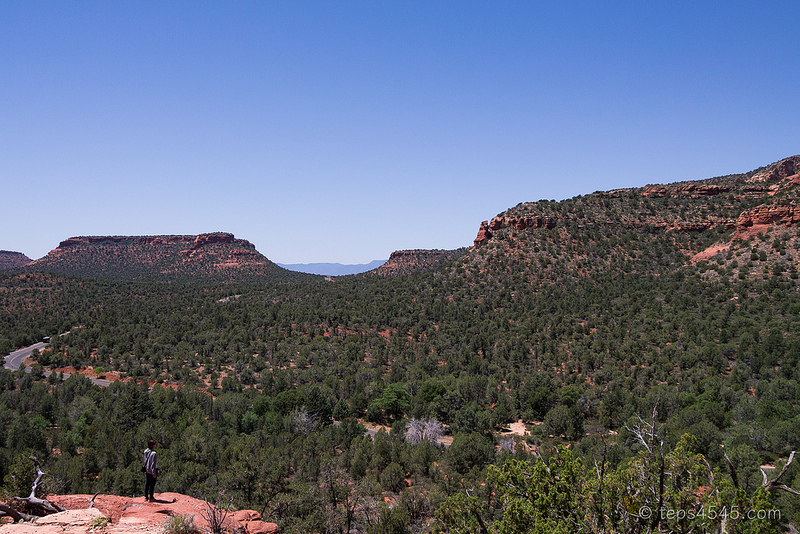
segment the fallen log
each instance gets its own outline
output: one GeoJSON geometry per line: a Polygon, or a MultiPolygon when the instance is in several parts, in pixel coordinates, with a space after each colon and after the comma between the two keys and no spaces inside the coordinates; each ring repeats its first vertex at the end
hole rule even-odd
{"type": "Polygon", "coordinates": [[[11,517],[15,522],[26,521],[33,521],[36,517],[16,510],[5,504],[0,503],[0,517],[11,517]]]}

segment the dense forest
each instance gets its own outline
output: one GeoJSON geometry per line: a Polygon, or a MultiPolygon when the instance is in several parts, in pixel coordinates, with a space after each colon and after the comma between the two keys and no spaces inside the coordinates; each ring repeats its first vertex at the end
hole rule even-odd
{"type": "Polygon", "coordinates": [[[230,507],[256,509],[287,532],[718,532],[785,532],[800,519],[800,476],[792,454],[800,445],[800,294],[797,283],[800,248],[796,225],[774,220],[760,226],[741,221],[752,210],[767,209],[782,213],[796,200],[795,167],[781,174],[772,166],[746,174],[700,182],[593,194],[566,200],[521,204],[487,223],[475,247],[436,269],[393,277],[354,276],[241,283],[202,283],[125,281],[38,272],[11,272],[0,278],[0,349],[4,354],[50,335],[51,345],[35,356],[31,372],[0,372],[0,471],[6,496],[29,493],[31,454],[43,461],[49,492],[141,494],[141,453],[148,438],[157,439],[163,473],[155,491],[178,491],[230,507]],[[120,379],[101,389],[79,373],[120,379]],[[520,420],[526,432],[508,432],[520,420]]]}

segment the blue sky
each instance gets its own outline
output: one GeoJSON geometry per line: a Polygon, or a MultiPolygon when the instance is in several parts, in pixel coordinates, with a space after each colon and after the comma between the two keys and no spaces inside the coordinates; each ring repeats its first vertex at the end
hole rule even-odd
{"type": "Polygon", "coordinates": [[[190,234],[223,230],[250,241],[272,261],[364,263],[407,248],[454,248],[471,245],[481,222],[520,202],[567,198],[600,190],[701,178],[747,171],[800,152],[800,3],[793,1],[472,2],[468,1],[378,2],[111,2],[10,0],[0,3],[0,248],[39,258],[70,236],[190,234]]]}

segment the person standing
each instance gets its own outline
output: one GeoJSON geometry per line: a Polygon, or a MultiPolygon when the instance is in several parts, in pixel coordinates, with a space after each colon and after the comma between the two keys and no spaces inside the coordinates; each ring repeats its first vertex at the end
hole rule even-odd
{"type": "Polygon", "coordinates": [[[148,502],[154,502],[154,489],[159,470],[158,468],[156,452],[156,442],[153,438],[148,441],[148,447],[144,452],[144,462],[143,469],[146,475],[146,479],[144,491],[145,501],[148,502]]]}

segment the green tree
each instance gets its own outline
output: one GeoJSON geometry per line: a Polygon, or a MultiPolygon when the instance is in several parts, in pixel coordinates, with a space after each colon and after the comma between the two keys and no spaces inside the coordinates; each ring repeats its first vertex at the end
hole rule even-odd
{"type": "Polygon", "coordinates": [[[500,467],[489,466],[488,481],[497,488],[498,497],[502,505],[502,517],[492,525],[499,534],[544,534],[548,533],[563,534],[579,532],[584,528],[586,511],[584,490],[585,474],[581,460],[575,457],[569,449],[559,447],[557,451],[547,462],[538,457],[531,461],[509,460],[500,467]]]}
{"type": "Polygon", "coordinates": [[[455,471],[464,474],[474,468],[480,469],[490,463],[494,457],[494,444],[491,439],[477,432],[470,433],[460,433],[455,435],[452,444],[447,451],[446,456],[455,471]]]}
{"type": "Polygon", "coordinates": [[[374,402],[374,406],[385,413],[389,417],[394,420],[401,418],[409,410],[411,403],[411,396],[407,389],[403,384],[397,383],[392,383],[383,390],[381,397],[374,402]]]}
{"type": "Polygon", "coordinates": [[[445,500],[437,509],[435,513],[436,524],[434,532],[453,534],[473,534],[479,532],[488,533],[486,521],[483,515],[484,506],[477,496],[469,496],[463,493],[456,493],[445,500]]]}

